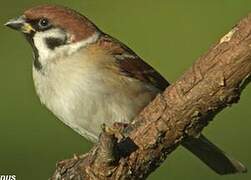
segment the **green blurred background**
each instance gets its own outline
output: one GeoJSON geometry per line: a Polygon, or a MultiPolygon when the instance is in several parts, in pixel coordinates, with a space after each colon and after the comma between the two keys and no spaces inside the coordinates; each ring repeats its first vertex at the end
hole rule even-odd
{"type": "MultiPolygon", "coordinates": [[[[208,1],[194,0],[157,0],[129,0],[125,1],[107,0],[77,0],[73,1],[61,0],[44,1],[38,0],[10,0],[6,1],[2,0],[0,10],[0,25],[9,19],[21,14],[26,8],[43,3],[55,3],[70,7],[79,11],[87,16],[106,32],[126,43],[144,59],[158,70],[170,81],[174,81],[201,55],[218,39],[228,31],[243,17],[251,11],[251,0],[212,0],[208,1]]],[[[41,105],[34,91],[31,75],[31,67],[32,57],[31,49],[21,35],[1,25],[0,30],[1,35],[0,86],[0,143],[0,174],[16,174],[18,180],[45,180],[51,176],[55,168],[56,161],[71,157],[76,153],[86,152],[92,145],[60,122],[47,110],[41,105]]],[[[243,92],[240,103],[219,114],[204,132],[210,139],[235,157],[239,159],[251,170],[251,147],[250,140],[251,136],[250,125],[251,86],[243,92]]],[[[151,175],[148,179],[193,180],[201,179],[208,180],[246,180],[251,179],[251,171],[243,175],[219,176],[213,172],[192,155],[182,148],[178,148],[162,166],[151,175]]]]}

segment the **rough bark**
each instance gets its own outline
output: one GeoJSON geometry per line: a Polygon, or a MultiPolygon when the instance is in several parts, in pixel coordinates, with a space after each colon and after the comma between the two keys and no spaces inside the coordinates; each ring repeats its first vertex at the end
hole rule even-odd
{"type": "Polygon", "coordinates": [[[197,60],[190,69],[185,72],[183,76],[170,86],[161,94],[156,97],[135,119],[131,124],[127,125],[115,124],[113,128],[104,127],[104,131],[100,138],[99,143],[92,148],[87,154],[57,163],[57,167],[52,179],[119,179],[144,179],[159,166],[176,147],[186,140],[186,136],[194,136],[201,132],[206,125],[224,108],[238,102],[241,92],[251,80],[251,14],[245,18],[228,33],[218,41],[215,45],[210,48],[208,52],[197,60]]]}

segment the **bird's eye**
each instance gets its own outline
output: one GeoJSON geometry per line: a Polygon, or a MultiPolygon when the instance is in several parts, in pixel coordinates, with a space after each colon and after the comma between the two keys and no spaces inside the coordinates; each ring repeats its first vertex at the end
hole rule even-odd
{"type": "Polygon", "coordinates": [[[45,29],[49,27],[50,27],[51,24],[50,23],[48,19],[42,18],[44,19],[40,19],[38,23],[38,24],[41,29],[45,29]]]}

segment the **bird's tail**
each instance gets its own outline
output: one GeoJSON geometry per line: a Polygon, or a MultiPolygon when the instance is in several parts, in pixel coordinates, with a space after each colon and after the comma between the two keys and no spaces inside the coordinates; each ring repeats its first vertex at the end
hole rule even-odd
{"type": "Polygon", "coordinates": [[[217,146],[210,142],[207,138],[202,135],[198,138],[190,137],[185,141],[181,144],[206,164],[213,170],[219,174],[223,175],[225,174],[242,173],[247,172],[247,170],[245,166],[240,162],[239,161],[232,158],[224,152],[217,147],[217,146]]]}

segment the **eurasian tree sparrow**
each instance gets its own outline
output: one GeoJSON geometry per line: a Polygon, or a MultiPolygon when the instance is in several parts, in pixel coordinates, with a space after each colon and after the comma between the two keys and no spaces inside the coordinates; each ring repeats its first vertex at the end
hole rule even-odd
{"type": "MultiPolygon", "coordinates": [[[[129,123],[157,94],[162,92],[169,84],[162,76],[124,44],[101,31],[100,29],[84,16],[71,9],[59,6],[51,5],[43,5],[26,10],[23,15],[15,19],[8,21],[5,25],[9,27],[22,32],[32,47],[34,55],[33,66],[33,78],[36,91],[42,103],[62,121],[67,125],[86,138],[94,142],[98,140],[102,124],[111,125],[115,122],[129,123]]],[[[244,172],[247,170],[240,162],[229,157],[222,151],[207,140],[203,135],[199,137],[191,137],[191,141],[186,143],[185,147],[193,153],[219,174],[224,174],[240,172],[244,172]]]]}

